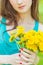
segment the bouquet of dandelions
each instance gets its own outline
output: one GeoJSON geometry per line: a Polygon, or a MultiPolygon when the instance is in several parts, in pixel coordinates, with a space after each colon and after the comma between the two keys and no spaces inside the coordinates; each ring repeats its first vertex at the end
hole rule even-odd
{"type": "Polygon", "coordinates": [[[11,32],[11,35],[9,41],[11,42],[15,41],[17,43],[18,47],[18,49],[23,48],[24,48],[34,51],[34,52],[39,51],[43,52],[43,32],[39,31],[37,32],[33,30],[31,30],[27,32],[25,32],[25,30],[22,26],[18,26],[16,30],[11,32]]]}

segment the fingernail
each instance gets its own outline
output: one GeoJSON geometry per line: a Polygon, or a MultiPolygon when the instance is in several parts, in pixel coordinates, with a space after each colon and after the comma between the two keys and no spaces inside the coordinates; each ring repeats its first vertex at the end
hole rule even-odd
{"type": "Polygon", "coordinates": [[[22,64],[22,62],[19,63],[22,64]]]}
{"type": "Polygon", "coordinates": [[[23,48],[20,49],[23,51],[23,48]]]}
{"type": "Polygon", "coordinates": [[[18,51],[21,52],[21,50],[18,51]]]}
{"type": "Polygon", "coordinates": [[[19,58],[21,56],[19,53],[19,58]]]}

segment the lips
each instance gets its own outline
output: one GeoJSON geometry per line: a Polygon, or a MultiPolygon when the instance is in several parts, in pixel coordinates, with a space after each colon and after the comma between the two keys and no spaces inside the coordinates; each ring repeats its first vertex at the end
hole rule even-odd
{"type": "Polygon", "coordinates": [[[26,6],[24,5],[18,7],[21,9],[22,9],[26,6]]]}

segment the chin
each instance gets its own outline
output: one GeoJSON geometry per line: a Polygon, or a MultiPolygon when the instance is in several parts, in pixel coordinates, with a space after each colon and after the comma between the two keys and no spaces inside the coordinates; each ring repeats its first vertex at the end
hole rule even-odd
{"type": "Polygon", "coordinates": [[[21,14],[24,13],[25,13],[29,10],[23,9],[25,10],[22,10],[16,11],[21,14]]]}

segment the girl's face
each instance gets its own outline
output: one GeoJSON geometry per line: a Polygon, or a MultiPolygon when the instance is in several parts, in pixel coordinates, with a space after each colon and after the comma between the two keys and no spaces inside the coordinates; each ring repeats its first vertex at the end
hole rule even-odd
{"type": "Polygon", "coordinates": [[[32,0],[9,0],[13,8],[19,13],[24,13],[28,11],[31,7],[32,3],[32,0]]]}

